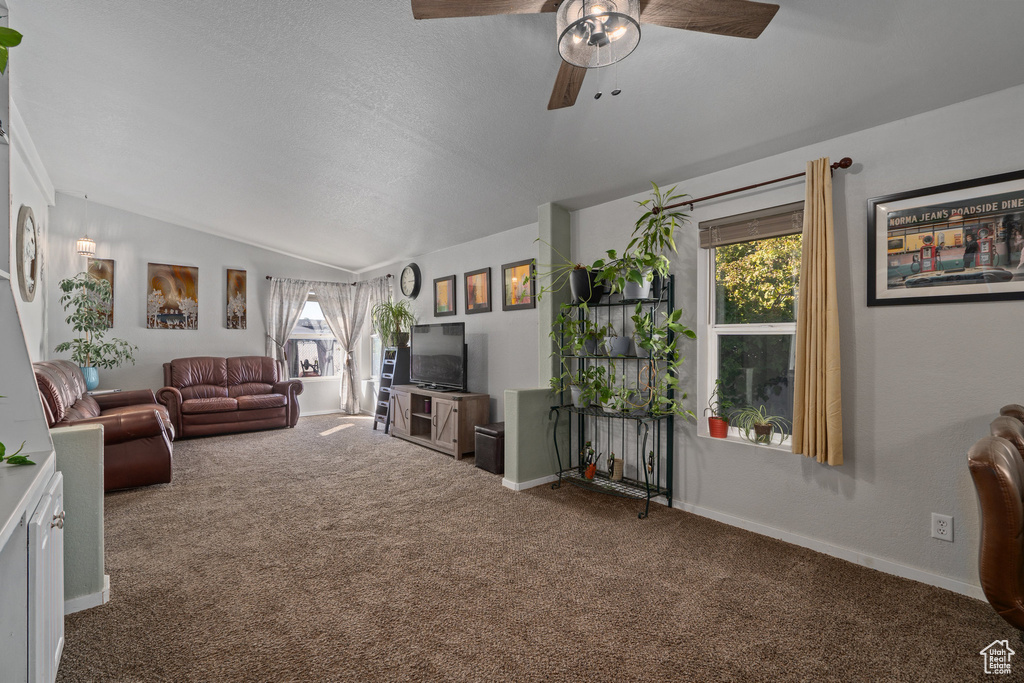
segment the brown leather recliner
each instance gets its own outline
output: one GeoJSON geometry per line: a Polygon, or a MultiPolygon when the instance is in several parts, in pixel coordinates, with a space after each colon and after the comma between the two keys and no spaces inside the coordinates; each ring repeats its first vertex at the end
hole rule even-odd
{"type": "Polygon", "coordinates": [[[981,509],[982,531],[979,559],[979,575],[985,596],[996,611],[1009,623],[1019,629],[1024,629],[1024,538],[1020,533],[1024,525],[1024,456],[1024,424],[1015,418],[1003,415],[991,423],[992,436],[982,438],[970,450],[968,455],[969,467],[978,495],[981,509]]]}
{"type": "Polygon", "coordinates": [[[174,432],[166,408],[157,404],[152,389],[129,391],[93,396],[86,393],[86,384],[80,368],[70,360],[41,361],[33,364],[38,388],[49,428],[57,428],[78,425],[104,425],[104,487],[106,491],[170,482],[172,477],[172,443],[174,432]]]}
{"type": "Polygon", "coordinates": [[[300,380],[279,380],[277,362],[272,358],[260,356],[240,357],[197,357],[176,359],[163,365],[165,386],[157,392],[157,398],[167,409],[177,434],[184,438],[295,426],[299,416],[298,396],[304,390],[300,380]]]}

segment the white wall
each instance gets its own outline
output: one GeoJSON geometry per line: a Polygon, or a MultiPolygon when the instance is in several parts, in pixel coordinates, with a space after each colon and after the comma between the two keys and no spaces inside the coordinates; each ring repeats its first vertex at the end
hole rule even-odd
{"type": "MultiPolygon", "coordinates": [[[[100,372],[100,388],[158,388],[163,385],[162,364],[178,357],[203,356],[265,355],[264,311],[270,288],[266,275],[352,282],[353,274],[259,248],[95,203],[83,199],[58,192],[56,205],[50,213],[47,280],[51,301],[47,311],[49,355],[54,358],[53,347],[73,335],[65,320],[66,314],[56,302],[59,281],[86,269],[85,258],[74,253],[75,240],[87,232],[97,243],[96,257],[115,260],[114,303],[114,326],[107,336],[121,338],[139,346],[135,364],[100,372]],[[194,331],[146,329],[147,266],[148,262],[193,266],[199,268],[199,329],[194,331]],[[247,330],[232,330],[225,327],[226,271],[229,267],[247,270],[247,330]]],[[[313,380],[300,400],[304,413],[338,409],[338,380],[313,380]],[[321,381],[325,386],[311,387],[321,381]]]]}
{"type": "MultiPolygon", "coordinates": [[[[1022,303],[972,303],[870,308],[866,306],[866,201],[871,197],[1024,168],[1024,142],[1019,117],[1024,105],[1023,86],[680,183],[679,189],[697,197],[802,171],[808,159],[853,157],[855,166],[834,176],[837,271],[842,338],[845,464],[832,469],[802,456],[696,436],[695,424],[678,428],[676,494],[681,505],[847,557],[867,554],[866,564],[880,561],[940,577],[932,582],[980,596],[977,567],[979,524],[977,500],[966,464],[966,452],[1005,403],[1024,402],[1024,384],[1019,373],[1022,303]],[[932,511],[955,516],[955,543],[948,543],[929,537],[932,511]]],[[[680,252],[672,267],[677,279],[676,301],[686,310],[685,322],[702,334],[697,315],[698,265],[696,222],[804,199],[802,180],[699,205],[679,240],[680,252]]],[[[574,250],[585,262],[621,239],[623,228],[636,220],[636,195],[574,213],[574,250]]],[[[684,348],[687,376],[698,377],[695,343],[684,348]]],[[[699,414],[707,400],[703,390],[691,392],[691,407],[699,414]]]]}
{"type": "MultiPolygon", "coordinates": [[[[502,421],[504,413],[504,390],[512,388],[534,388],[537,374],[537,309],[502,311],[501,265],[537,257],[537,224],[534,223],[410,259],[419,265],[422,276],[422,288],[413,305],[419,323],[465,322],[468,348],[468,391],[486,393],[491,396],[491,421],[502,421]],[[464,273],[491,267],[491,312],[465,315],[465,298],[464,273]],[[433,279],[456,275],[457,290],[456,301],[458,312],[456,316],[433,317],[433,279]]],[[[359,274],[362,280],[390,273],[396,277],[392,280],[396,300],[403,298],[398,281],[407,260],[359,274]]],[[[369,377],[371,368],[368,360],[362,364],[364,376],[369,377]]]]}
{"type": "Polygon", "coordinates": [[[27,346],[32,360],[37,361],[46,358],[47,351],[45,339],[47,307],[51,305],[46,276],[48,261],[47,237],[49,225],[49,208],[54,202],[54,188],[39,157],[34,144],[13,100],[11,100],[10,145],[10,253],[16,256],[16,232],[18,217],[22,205],[31,206],[38,232],[37,253],[40,259],[40,276],[32,303],[23,301],[17,282],[17,258],[12,258],[10,264],[12,280],[15,284],[15,298],[27,346]]]}

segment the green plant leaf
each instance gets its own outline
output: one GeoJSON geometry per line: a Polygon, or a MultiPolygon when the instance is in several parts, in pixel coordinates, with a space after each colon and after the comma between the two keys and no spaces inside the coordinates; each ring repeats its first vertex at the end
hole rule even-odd
{"type": "Polygon", "coordinates": [[[36,463],[29,459],[25,456],[16,455],[12,455],[6,459],[8,464],[15,465],[35,465],[36,463]]]}
{"type": "Polygon", "coordinates": [[[21,33],[16,30],[6,27],[0,27],[0,46],[7,47],[15,47],[21,43],[23,36],[21,33]]]}
{"type": "Polygon", "coordinates": [[[7,48],[0,46],[0,74],[4,74],[7,65],[9,56],[7,48]]]}

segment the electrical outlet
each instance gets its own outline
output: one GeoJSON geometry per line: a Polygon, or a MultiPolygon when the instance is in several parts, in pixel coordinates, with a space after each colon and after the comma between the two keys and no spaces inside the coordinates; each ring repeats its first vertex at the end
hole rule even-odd
{"type": "Polygon", "coordinates": [[[954,538],[953,534],[954,530],[953,523],[953,517],[951,516],[932,513],[931,520],[931,536],[938,539],[949,542],[953,542],[954,538]]]}

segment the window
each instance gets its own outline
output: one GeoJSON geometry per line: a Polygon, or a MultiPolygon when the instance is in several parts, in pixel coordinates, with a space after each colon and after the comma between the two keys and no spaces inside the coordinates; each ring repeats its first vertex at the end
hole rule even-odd
{"type": "Polygon", "coordinates": [[[707,362],[708,394],[716,378],[722,381],[721,396],[733,405],[730,412],[748,406],[765,409],[769,414],[785,418],[789,426],[786,430],[787,439],[792,428],[797,294],[802,243],[803,202],[701,224],[701,246],[707,249],[707,271],[710,277],[708,306],[707,362]]]}
{"type": "Polygon", "coordinates": [[[286,344],[287,360],[290,377],[306,379],[320,377],[333,377],[339,375],[340,363],[340,347],[328,325],[314,294],[310,293],[302,312],[286,344]]]}
{"type": "Polygon", "coordinates": [[[382,354],[383,349],[380,336],[376,334],[371,334],[371,380],[379,381],[381,372],[382,354]]]}

